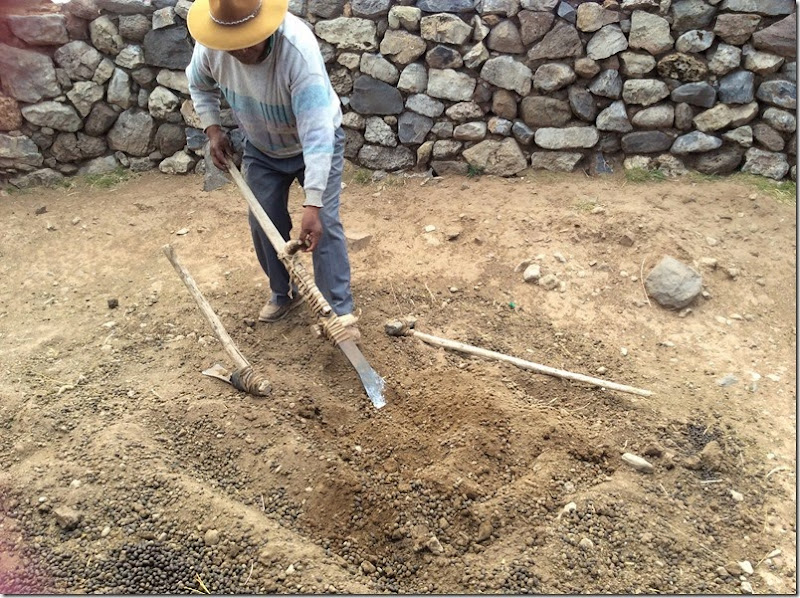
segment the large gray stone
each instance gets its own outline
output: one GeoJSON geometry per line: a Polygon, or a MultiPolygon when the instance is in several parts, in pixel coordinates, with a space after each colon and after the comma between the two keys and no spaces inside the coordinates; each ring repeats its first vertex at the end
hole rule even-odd
{"type": "Polygon", "coordinates": [[[378,47],[377,38],[377,31],[375,22],[365,19],[341,17],[326,21],[320,21],[315,24],[314,30],[318,37],[336,46],[340,50],[349,50],[372,51],[378,47]]]}
{"type": "MultiPolygon", "coordinates": [[[[155,148],[164,156],[172,156],[187,145],[187,136],[185,132],[184,127],[176,124],[164,123],[158,127],[154,139],[155,148]]],[[[202,131],[198,131],[200,139],[198,141],[199,149],[202,149],[205,144],[206,138],[202,131]]]]}
{"type": "Polygon", "coordinates": [[[477,0],[418,0],[415,5],[423,11],[430,13],[439,13],[441,12],[456,13],[468,12],[473,11],[477,3],[477,0]]]}
{"type": "Polygon", "coordinates": [[[733,13],[724,13],[718,15],[713,30],[717,36],[729,44],[736,45],[741,45],[747,42],[756,30],[761,20],[758,15],[733,13]]]}
{"type": "Polygon", "coordinates": [[[419,8],[410,6],[394,6],[389,10],[388,21],[389,27],[393,29],[403,28],[409,31],[418,31],[422,12],[419,8]]]}
{"type": "Polygon", "coordinates": [[[653,153],[667,151],[671,147],[674,137],[661,131],[637,131],[626,134],[622,138],[622,149],[627,155],[653,153]]]}
{"type": "Polygon", "coordinates": [[[127,45],[118,53],[115,59],[115,63],[119,66],[123,68],[134,70],[144,66],[145,64],[145,59],[144,52],[141,46],[137,45],[127,45]]]}
{"type": "Polygon", "coordinates": [[[730,73],[719,80],[719,97],[720,101],[728,104],[744,104],[752,102],[754,98],[755,77],[753,73],[745,70],[741,70],[730,73]]]}
{"type": "Polygon", "coordinates": [[[139,14],[137,15],[123,15],[118,18],[118,30],[120,35],[125,39],[139,42],[143,41],[146,34],[151,28],[151,19],[144,15],[139,14]]]}
{"type": "Polygon", "coordinates": [[[432,152],[433,157],[438,160],[446,160],[451,159],[457,156],[461,150],[463,145],[461,142],[450,140],[437,140],[434,144],[432,152]]]}
{"type": "Polygon", "coordinates": [[[54,186],[66,180],[63,174],[49,168],[44,168],[33,172],[10,179],[11,184],[18,188],[26,188],[44,186],[54,186]]]}
{"type": "Polygon", "coordinates": [[[40,152],[38,146],[28,137],[20,135],[8,135],[0,132],[0,165],[8,164],[9,167],[13,164],[22,164],[30,166],[41,166],[43,162],[43,157],[40,152]]]}
{"type": "Polygon", "coordinates": [[[520,105],[522,118],[526,125],[532,128],[543,127],[559,127],[564,125],[571,120],[572,116],[569,104],[565,101],[543,96],[528,96],[523,99],[520,105]]]}
{"type": "Polygon", "coordinates": [[[66,23],[66,16],[59,14],[36,14],[32,15],[8,15],[7,21],[14,35],[30,45],[37,46],[59,45],[67,43],[69,39],[66,23]]]}
{"type": "Polygon", "coordinates": [[[477,70],[482,64],[490,58],[490,54],[482,42],[477,42],[463,57],[463,61],[466,67],[468,68],[477,70]]]}
{"type": "Polygon", "coordinates": [[[793,110],[797,108],[796,97],[796,84],[788,81],[780,80],[764,81],[759,87],[756,96],[760,100],[779,107],[793,110]]]}
{"type": "Polygon", "coordinates": [[[433,120],[429,117],[414,113],[409,111],[402,114],[398,120],[398,136],[401,143],[417,145],[424,142],[433,125],[433,120]]]}
{"type": "Polygon", "coordinates": [[[466,101],[472,99],[472,95],[475,90],[476,80],[467,74],[450,69],[431,69],[429,72],[428,81],[427,94],[436,98],[454,101],[466,101]]]}
{"type": "Polygon", "coordinates": [[[716,12],[715,8],[707,3],[703,0],[680,0],[672,4],[672,13],[673,21],[672,26],[673,30],[681,32],[694,29],[704,29],[710,24],[716,12]]]}
{"type": "Polygon", "coordinates": [[[597,115],[597,107],[593,95],[586,89],[577,85],[574,85],[569,88],[568,95],[569,105],[576,117],[586,122],[594,122],[597,115]]]}
{"type": "Polygon", "coordinates": [[[731,146],[727,147],[723,147],[717,150],[698,155],[693,165],[694,169],[704,174],[711,175],[723,175],[730,174],[737,170],[743,159],[744,152],[741,148],[731,146]]]}
{"type": "Polygon", "coordinates": [[[115,104],[124,110],[136,104],[136,99],[131,90],[129,74],[122,69],[116,68],[107,86],[106,99],[111,104],[115,104]]]}
{"type": "Polygon", "coordinates": [[[553,151],[544,152],[539,151],[531,153],[531,167],[536,170],[545,170],[559,172],[572,172],[583,157],[582,153],[572,152],[561,152],[553,151]]]}
{"type": "Polygon", "coordinates": [[[595,60],[603,60],[621,52],[628,48],[628,40],[618,25],[613,24],[605,26],[596,33],[587,44],[586,49],[588,57],[595,60]]]}
{"type": "Polygon", "coordinates": [[[657,65],[657,69],[662,78],[666,78],[689,82],[702,81],[707,77],[708,71],[708,67],[704,60],[700,59],[696,55],[677,52],[663,57],[659,61],[657,65]]]}
{"type": "Polygon", "coordinates": [[[753,137],[752,128],[749,126],[740,126],[723,134],[724,139],[738,144],[743,147],[750,147],[753,142],[753,137]]]}
{"type": "Polygon", "coordinates": [[[483,15],[493,14],[497,14],[509,17],[516,15],[520,7],[519,0],[482,0],[476,4],[478,12],[483,15]]]}
{"type": "Polygon", "coordinates": [[[701,294],[703,286],[702,276],[692,268],[669,256],[665,256],[656,267],[651,270],[644,282],[647,293],[661,305],[668,308],[681,309],[689,305],[701,294]]]}
{"type": "Polygon", "coordinates": [[[672,101],[678,103],[686,103],[697,106],[709,108],[715,104],[717,92],[708,82],[695,82],[685,84],[678,87],[673,90],[670,95],[672,101]]]}
{"type": "Polygon", "coordinates": [[[125,14],[152,14],[158,7],[153,4],[150,0],[96,0],[96,4],[100,9],[104,9],[109,12],[122,15],[125,14]]]}
{"type": "Polygon", "coordinates": [[[684,154],[705,152],[717,149],[722,146],[722,140],[717,137],[698,131],[694,131],[679,137],[673,143],[670,151],[675,154],[684,154]]]}
{"type": "Polygon", "coordinates": [[[589,90],[595,95],[612,99],[618,99],[622,93],[623,83],[618,71],[615,69],[606,69],[600,73],[590,85],[589,90]]]}
{"type": "Polygon", "coordinates": [[[524,45],[528,46],[542,39],[549,30],[553,23],[555,18],[551,12],[536,12],[525,10],[518,14],[518,18],[520,22],[520,30],[522,42],[524,45]]]}
{"type": "Polygon", "coordinates": [[[515,121],[512,126],[512,133],[515,139],[520,143],[524,145],[528,145],[534,140],[534,133],[523,121],[515,121]]]}
{"type": "Polygon", "coordinates": [[[755,48],[763,50],[786,57],[796,58],[797,42],[797,28],[796,15],[791,15],[753,34],[752,43],[755,48]]]}
{"type": "Polygon", "coordinates": [[[84,130],[88,135],[97,136],[103,135],[109,130],[116,120],[118,116],[117,112],[107,104],[102,102],[97,102],[92,108],[84,124],[84,130]]]}
{"type": "Polygon", "coordinates": [[[525,9],[536,11],[547,11],[551,12],[559,5],[560,0],[521,0],[521,6],[525,9]]]}
{"type": "Polygon", "coordinates": [[[632,119],[632,123],[635,127],[645,129],[671,129],[674,123],[675,110],[672,104],[667,103],[643,109],[636,113],[632,119]]]}
{"type": "Polygon", "coordinates": [[[519,173],[527,167],[527,161],[515,140],[511,138],[507,138],[501,141],[489,140],[482,141],[465,150],[462,154],[469,164],[479,169],[486,174],[502,176],[512,176],[519,173]]]}
{"type": "Polygon", "coordinates": [[[597,116],[596,125],[598,130],[620,132],[624,133],[632,130],[632,126],[627,114],[625,103],[619,100],[612,103],[597,116]]]}
{"type": "Polygon", "coordinates": [[[710,48],[715,38],[715,34],[711,31],[703,30],[690,30],[681,35],[677,40],[675,45],[676,51],[687,53],[695,53],[702,52],[710,48]]]}
{"type": "Polygon", "coordinates": [[[692,120],[698,130],[705,132],[716,131],[726,128],[731,125],[734,115],[729,105],[725,104],[717,104],[714,107],[699,114],[692,120]]]}
{"type": "Polygon", "coordinates": [[[143,44],[146,62],[150,65],[176,70],[186,68],[191,60],[192,48],[187,29],[182,26],[149,31],[146,35],[143,44]]]}
{"type": "Polygon", "coordinates": [[[7,94],[19,101],[30,103],[36,103],[43,99],[58,96],[61,92],[52,60],[46,55],[35,52],[17,48],[0,43],[0,66],[2,77],[3,88],[7,94]]]}
{"type": "Polygon", "coordinates": [[[406,66],[401,73],[397,86],[399,90],[409,93],[418,93],[423,92],[427,89],[428,79],[427,71],[423,65],[419,63],[413,63],[406,66]]]}
{"type": "Polygon", "coordinates": [[[89,114],[94,103],[102,99],[105,92],[102,86],[92,82],[86,82],[82,81],[76,83],[66,95],[78,111],[81,116],[85,117],[89,114]]]}
{"type": "Polygon", "coordinates": [[[367,75],[391,85],[396,85],[400,77],[400,72],[394,65],[381,56],[376,54],[365,53],[361,55],[360,64],[360,69],[363,74],[367,75]]]}
{"type": "Polygon", "coordinates": [[[54,57],[56,64],[65,70],[67,74],[73,81],[82,80],[90,80],[103,57],[97,50],[88,44],[80,40],[76,40],[68,43],[56,50],[54,57]]]}
{"type": "Polygon", "coordinates": [[[350,99],[350,104],[353,109],[363,115],[383,115],[400,114],[403,109],[403,101],[401,93],[395,87],[366,75],[362,75],[354,82],[353,93],[350,99]]]}
{"type": "Polygon", "coordinates": [[[358,159],[359,163],[368,168],[374,170],[396,171],[406,169],[414,166],[415,160],[415,155],[410,149],[402,145],[393,148],[371,145],[365,145],[358,151],[358,159]]]}
{"type": "Polygon", "coordinates": [[[532,75],[531,71],[528,67],[509,56],[499,56],[486,61],[481,70],[480,75],[483,80],[491,84],[504,89],[515,91],[524,97],[530,92],[532,75]]]}
{"type": "Polygon", "coordinates": [[[474,102],[460,102],[453,105],[446,110],[447,117],[456,122],[464,122],[470,120],[479,120],[484,118],[484,112],[478,104],[474,102]]]}
{"type": "Polygon", "coordinates": [[[189,95],[188,82],[186,75],[184,71],[171,71],[167,69],[161,69],[156,76],[156,81],[161,85],[170,89],[189,95]]]}
{"type": "Polygon", "coordinates": [[[739,67],[742,55],[742,50],[738,47],[723,43],[719,43],[716,49],[710,55],[710,59],[708,65],[709,70],[717,76],[723,75],[739,67]]]}
{"type": "Polygon", "coordinates": [[[92,20],[100,15],[100,9],[96,1],[97,0],[71,0],[71,1],[63,5],[63,10],[68,14],[84,20],[92,20]]]}
{"type": "Polygon", "coordinates": [[[344,7],[344,0],[309,0],[308,5],[308,11],[312,14],[328,19],[334,19],[342,16],[344,7]]]}
{"type": "Polygon", "coordinates": [[[121,113],[107,136],[109,146],[112,150],[121,151],[133,156],[146,156],[153,151],[153,140],[156,129],[154,120],[149,113],[138,108],[133,108],[121,113]]]}
{"type": "Polygon", "coordinates": [[[420,22],[420,33],[423,39],[435,42],[459,45],[465,43],[472,33],[472,27],[466,23],[457,16],[452,14],[436,14],[428,16],[422,18],[420,22]]]}
{"type": "Polygon", "coordinates": [[[549,128],[541,128],[536,131],[534,138],[537,145],[545,149],[559,150],[573,148],[590,148],[597,144],[599,140],[599,134],[595,127],[585,126],[581,127],[549,128]]]}
{"type": "MultiPolygon", "coordinates": [[[[632,52],[622,52],[619,57],[621,61],[622,65],[621,69],[622,73],[631,78],[639,78],[651,72],[656,67],[656,59],[648,54],[632,52]]],[[[620,88],[621,91],[621,83],[620,88]]]]}
{"type": "Polygon", "coordinates": [[[579,57],[583,55],[584,48],[576,28],[572,26],[563,20],[559,20],[551,30],[545,35],[543,39],[534,45],[527,54],[528,60],[553,59],[560,59],[572,57],[579,57]]]}
{"type": "Polygon", "coordinates": [[[734,12],[754,13],[766,16],[779,16],[792,14],[795,9],[795,4],[794,0],[725,0],[720,8],[734,12]]]}
{"type": "Polygon", "coordinates": [[[753,147],[748,149],[745,155],[746,161],[741,171],[747,172],[779,180],[785,177],[789,170],[789,164],[785,154],[766,151],[753,147]]]}
{"type": "Polygon", "coordinates": [[[85,176],[105,174],[113,172],[120,168],[120,164],[114,155],[96,158],[87,162],[80,167],[78,171],[78,176],[85,176]]]}
{"type": "Polygon", "coordinates": [[[147,107],[150,113],[155,119],[164,120],[168,119],[170,113],[176,112],[179,110],[181,102],[180,98],[167,88],[162,86],[157,86],[149,95],[147,107]]]}
{"type": "Polygon", "coordinates": [[[783,151],[785,145],[785,141],[781,135],[776,130],[764,123],[758,123],[752,127],[754,138],[759,144],[769,151],[778,152],[783,151]]]}
{"type": "Polygon", "coordinates": [[[682,102],[675,105],[675,116],[674,127],[682,131],[687,131],[693,128],[694,111],[690,104],[682,102]]]}
{"type": "Polygon", "coordinates": [[[393,130],[390,125],[385,122],[382,118],[374,116],[366,119],[366,127],[364,135],[365,139],[368,143],[376,144],[388,147],[397,147],[397,139],[393,130]]]}
{"type": "Polygon", "coordinates": [[[674,40],[670,33],[670,26],[668,21],[662,17],[639,10],[632,13],[631,20],[631,28],[629,34],[629,44],[632,49],[642,49],[656,56],[673,48],[674,40]]]}
{"type": "Polygon", "coordinates": [[[391,4],[391,0],[351,0],[351,6],[352,12],[355,17],[361,17],[371,19],[377,19],[388,14],[391,4]]]}
{"type": "Polygon", "coordinates": [[[606,9],[599,4],[588,2],[578,6],[577,11],[577,20],[576,25],[579,30],[585,32],[594,32],[609,24],[617,23],[621,20],[621,16],[620,12],[606,9]]]}
{"type": "Polygon", "coordinates": [[[569,65],[562,63],[548,63],[540,66],[536,71],[534,75],[533,82],[534,89],[540,92],[549,93],[557,90],[570,84],[575,81],[576,77],[575,73],[569,65]]]}
{"type": "Polygon", "coordinates": [[[440,69],[450,68],[455,69],[460,68],[464,63],[462,56],[456,49],[444,45],[438,44],[426,52],[425,60],[429,68],[440,69]]]}
{"type": "Polygon", "coordinates": [[[524,52],[525,48],[522,42],[521,35],[519,30],[512,20],[504,20],[492,28],[486,42],[487,47],[492,51],[508,54],[519,54],[524,52]]]}
{"type": "Polygon", "coordinates": [[[46,101],[21,107],[22,116],[30,123],[41,127],[48,127],[59,131],[74,132],[79,130],[83,125],[81,117],[72,106],[54,101],[46,101]]]}
{"type": "Polygon", "coordinates": [[[628,104],[637,104],[647,106],[658,102],[670,95],[667,85],[662,81],[655,79],[628,79],[623,86],[622,97],[628,104]]]}
{"type": "Polygon", "coordinates": [[[122,48],[124,44],[122,37],[119,33],[116,25],[108,15],[102,15],[89,24],[90,37],[93,45],[96,49],[105,54],[116,56],[122,48]]]}
{"type": "Polygon", "coordinates": [[[769,107],[763,112],[762,117],[766,123],[770,125],[774,129],[783,133],[790,134],[796,131],[796,118],[792,113],[772,107],[769,107]]]}
{"type": "Polygon", "coordinates": [[[743,48],[744,64],[744,68],[759,75],[766,75],[774,73],[778,71],[784,62],[784,58],[775,54],[756,50],[751,46],[748,45],[743,48]]]}
{"type": "Polygon", "coordinates": [[[476,122],[463,123],[455,127],[453,135],[454,139],[462,141],[470,141],[472,142],[484,140],[487,132],[487,123],[480,121],[474,121],[476,122]]]}
{"type": "Polygon", "coordinates": [[[380,46],[380,51],[384,56],[388,56],[392,61],[400,65],[405,65],[411,63],[425,53],[426,47],[425,41],[419,36],[404,30],[389,30],[385,34],[380,46]]]}

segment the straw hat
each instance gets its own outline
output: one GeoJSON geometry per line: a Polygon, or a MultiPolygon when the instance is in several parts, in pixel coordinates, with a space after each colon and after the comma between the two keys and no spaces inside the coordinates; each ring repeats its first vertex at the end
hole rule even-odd
{"type": "Polygon", "coordinates": [[[275,32],[283,21],[288,9],[288,0],[195,0],[187,14],[187,25],[191,35],[198,42],[208,48],[227,51],[243,49],[254,45],[266,39],[275,32]]]}

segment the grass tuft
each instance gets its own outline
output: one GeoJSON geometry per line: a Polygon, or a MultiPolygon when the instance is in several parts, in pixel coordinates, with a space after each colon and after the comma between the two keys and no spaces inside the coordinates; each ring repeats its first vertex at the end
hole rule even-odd
{"type": "Polygon", "coordinates": [[[121,183],[126,181],[132,178],[133,174],[129,171],[119,167],[112,171],[107,173],[91,175],[86,175],[84,179],[86,183],[93,187],[103,189],[109,189],[115,187],[121,183]]]}
{"type": "Polygon", "coordinates": [[[625,175],[626,181],[634,183],[658,182],[663,181],[667,178],[663,171],[655,169],[653,170],[636,167],[638,168],[625,169],[625,175]]]}

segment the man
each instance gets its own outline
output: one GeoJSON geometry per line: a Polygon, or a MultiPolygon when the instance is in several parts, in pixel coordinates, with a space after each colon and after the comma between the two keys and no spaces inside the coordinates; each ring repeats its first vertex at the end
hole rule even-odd
{"type": "MultiPolygon", "coordinates": [[[[289,187],[296,178],[303,186],[305,195],[299,239],[307,244],[306,251],[313,252],[314,277],[318,288],[351,333],[351,337],[358,341],[350,282],[350,267],[339,209],[344,146],[340,102],[331,85],[316,37],[305,23],[287,11],[288,0],[195,0],[186,17],[189,30],[196,42],[192,59],[186,70],[191,97],[210,142],[210,152],[215,165],[226,171],[225,158],[233,153],[230,141],[220,126],[220,93],[224,96],[246,138],[243,160],[244,177],[261,205],[286,241],[293,227],[288,208],[289,187]]],[[[251,212],[249,222],[257,259],[270,280],[271,297],[258,316],[260,321],[270,323],[280,320],[301,301],[290,285],[288,273],[251,212]]]]}

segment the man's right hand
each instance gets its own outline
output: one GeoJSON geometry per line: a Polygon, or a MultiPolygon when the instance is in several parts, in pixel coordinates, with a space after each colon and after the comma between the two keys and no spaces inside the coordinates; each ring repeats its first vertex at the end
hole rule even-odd
{"type": "Polygon", "coordinates": [[[227,163],[227,158],[233,158],[234,153],[232,145],[229,138],[219,125],[211,125],[205,131],[210,143],[210,153],[213,161],[216,167],[227,172],[228,168],[227,163]]]}

